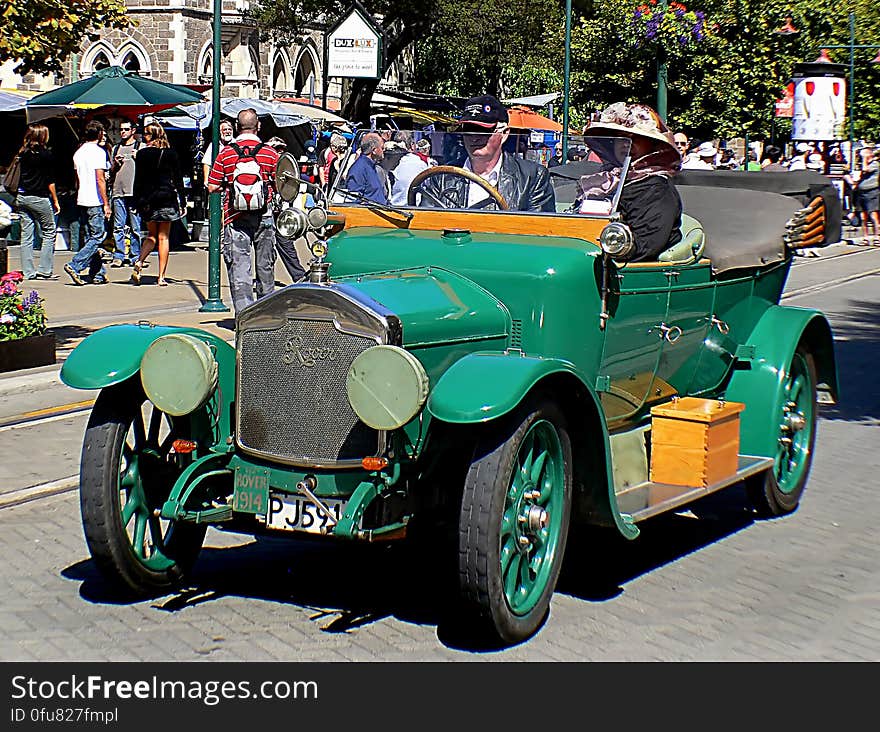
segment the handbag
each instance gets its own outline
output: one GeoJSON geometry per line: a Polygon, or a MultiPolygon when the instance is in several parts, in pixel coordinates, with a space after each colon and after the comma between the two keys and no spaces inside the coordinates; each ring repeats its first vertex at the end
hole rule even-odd
{"type": "Polygon", "coordinates": [[[20,155],[16,155],[3,177],[3,185],[7,192],[14,195],[17,194],[20,182],[21,172],[20,155]]]}

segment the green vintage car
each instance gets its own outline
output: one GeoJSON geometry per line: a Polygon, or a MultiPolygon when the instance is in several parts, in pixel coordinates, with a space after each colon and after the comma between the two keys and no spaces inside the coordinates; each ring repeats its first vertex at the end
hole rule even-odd
{"type": "MultiPolygon", "coordinates": [[[[81,513],[90,552],[105,578],[131,594],[165,593],[178,584],[195,562],[208,526],[240,532],[310,535],[318,541],[402,541],[416,526],[452,525],[451,535],[430,545],[457,564],[459,610],[468,621],[506,644],[533,635],[547,615],[570,531],[610,526],[629,540],[639,536],[641,522],[744,480],[755,509],[767,516],[795,510],[807,480],[815,444],[818,395],[834,401],[838,389],[831,328],[821,312],[778,305],[795,249],[834,241],[840,217],[821,177],[773,181],[759,172],[679,181],[685,210],[682,241],[652,262],[628,262],[629,231],[617,214],[619,186],[591,199],[581,182],[612,161],[626,170],[629,142],[577,138],[584,160],[552,169],[555,212],[510,211],[488,188],[477,205],[455,209],[425,185],[437,175],[474,178],[460,166],[461,141],[436,134],[432,154],[441,163],[420,173],[410,182],[405,205],[376,204],[345,188],[344,175],[332,195],[309,210],[289,208],[278,220],[287,234],[311,236],[316,257],[305,280],[276,291],[238,313],[234,345],[202,330],[139,323],[105,328],[88,337],[69,357],[60,372],[66,385],[100,391],[85,434],[81,468],[81,513]],[[710,414],[735,414],[723,439],[684,436],[683,444],[651,442],[658,414],[685,403],[710,414]],[[696,467],[697,477],[669,483],[650,479],[662,456],[666,464],[696,467]],[[705,469],[722,450],[734,450],[727,470],[705,469]]],[[[277,178],[285,199],[300,193],[296,162],[282,157],[277,178]]]]}

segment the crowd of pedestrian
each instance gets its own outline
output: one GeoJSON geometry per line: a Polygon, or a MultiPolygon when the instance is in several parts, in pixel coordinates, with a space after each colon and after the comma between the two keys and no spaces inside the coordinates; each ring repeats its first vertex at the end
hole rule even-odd
{"type": "Polygon", "coordinates": [[[875,145],[868,143],[857,149],[852,170],[839,144],[824,144],[801,141],[794,144],[789,155],[785,155],[783,149],[773,144],[749,148],[745,158],[739,157],[730,148],[719,149],[713,141],[692,142],[686,133],[679,131],[674,136],[676,146],[682,156],[682,170],[743,170],[779,173],[809,171],[831,176],[838,180],[843,209],[851,225],[860,227],[863,239],[869,244],[880,245],[880,227],[878,197],[878,162],[875,145]]]}
{"type": "MultiPolygon", "coordinates": [[[[207,191],[222,193],[223,221],[222,254],[226,265],[236,313],[274,288],[274,261],[279,254],[294,281],[305,275],[293,241],[276,230],[276,217],[290,205],[312,205],[335,188],[341,195],[386,205],[405,206],[412,181],[436,163],[430,131],[372,130],[356,138],[337,129],[327,134],[315,158],[315,188],[290,202],[275,196],[275,168],[287,145],[281,137],[261,140],[259,119],[254,109],[245,109],[236,120],[222,119],[216,157],[211,143],[200,156],[207,191]],[[349,150],[353,138],[358,149],[349,150]]],[[[104,246],[109,237],[114,241],[110,268],[132,267],[130,281],[137,286],[152,250],[158,250],[158,286],[167,286],[171,226],[187,212],[181,161],[171,147],[162,124],[150,118],[139,135],[134,122],[121,120],[118,140],[111,144],[106,126],[96,119],[86,124],[71,162],[84,241],[64,270],[76,286],[107,283],[104,246]]],[[[880,246],[880,221],[878,217],[878,160],[871,144],[859,149],[852,170],[839,144],[795,143],[787,156],[778,145],[750,145],[743,154],[715,140],[691,140],[684,130],[670,134],[664,127],[663,139],[679,153],[671,170],[741,170],[780,173],[812,170],[840,179],[844,210],[852,212],[851,223],[860,225],[865,239],[880,246]]],[[[64,163],[53,155],[47,126],[36,122],[28,125],[16,162],[4,178],[21,221],[21,270],[27,279],[58,279],[53,270],[56,223],[61,207],[55,179],[64,163]],[[38,263],[33,260],[38,230],[43,240],[38,263]]],[[[499,191],[525,173],[508,170],[520,158],[505,148],[509,134],[503,104],[486,95],[474,98],[474,120],[466,109],[459,126],[493,130],[482,135],[499,148],[442,150],[442,160],[456,159],[467,169],[489,177],[489,184],[499,191]],[[490,153],[494,168],[481,173],[481,155],[490,153]]],[[[582,160],[589,152],[576,144],[556,143],[542,170],[582,160]]],[[[461,190],[468,203],[482,192],[473,185],[461,190]]],[[[645,111],[628,107],[621,113],[623,117],[645,111]]],[[[501,194],[515,198],[515,186],[501,194]]]]}

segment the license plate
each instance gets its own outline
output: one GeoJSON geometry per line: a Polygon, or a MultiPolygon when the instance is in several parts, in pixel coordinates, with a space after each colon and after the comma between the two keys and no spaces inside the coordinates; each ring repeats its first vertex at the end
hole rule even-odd
{"type": "MultiPolygon", "coordinates": [[[[331,527],[328,517],[309,500],[304,497],[274,494],[270,496],[267,523],[268,528],[319,534],[331,527]]],[[[346,501],[338,499],[322,498],[322,502],[332,513],[335,519],[339,521],[344,512],[346,501]]]]}
{"type": "Polygon", "coordinates": [[[247,467],[242,467],[235,470],[233,509],[237,512],[265,515],[269,501],[269,470],[247,467]]]}

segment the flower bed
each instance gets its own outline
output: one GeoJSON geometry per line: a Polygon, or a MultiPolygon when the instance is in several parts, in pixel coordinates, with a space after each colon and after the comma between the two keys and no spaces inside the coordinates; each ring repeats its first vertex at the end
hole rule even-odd
{"type": "Polygon", "coordinates": [[[55,344],[54,335],[46,332],[46,315],[42,300],[35,290],[25,295],[19,291],[19,284],[24,280],[21,271],[14,271],[0,277],[0,372],[51,364],[55,362],[55,344]]]}

